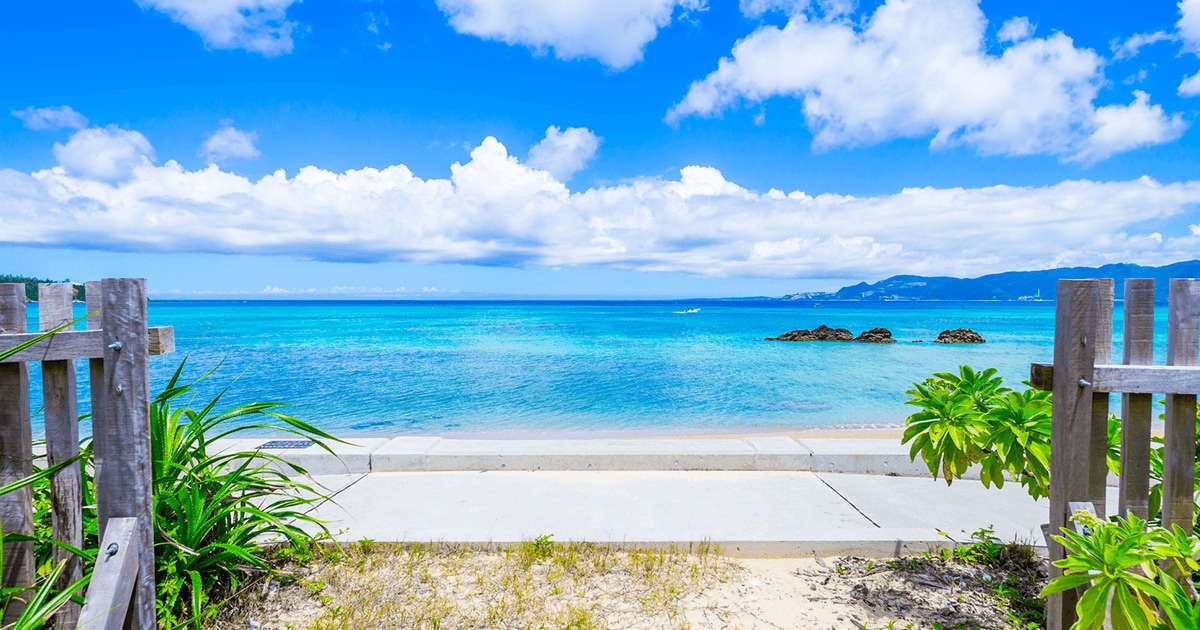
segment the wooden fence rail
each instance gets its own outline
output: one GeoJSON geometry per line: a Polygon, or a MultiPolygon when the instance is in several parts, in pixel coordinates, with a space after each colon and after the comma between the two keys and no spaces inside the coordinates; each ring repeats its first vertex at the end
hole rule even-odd
{"type": "MultiPolygon", "coordinates": [[[[69,603],[54,618],[54,628],[152,628],[156,625],[154,582],[148,356],[174,351],[173,329],[148,327],[145,280],[139,279],[110,279],[86,284],[88,318],[86,331],[67,330],[0,361],[0,485],[32,475],[33,450],[30,421],[29,361],[41,361],[47,466],[68,462],[80,454],[75,359],[89,359],[97,513],[102,544],[83,608],[69,603]]],[[[58,470],[50,479],[53,539],[80,549],[83,544],[81,471],[78,462],[58,470]]],[[[38,336],[28,331],[24,284],[0,284],[0,354],[38,336]]],[[[38,332],[49,331],[74,320],[71,284],[40,284],[38,332]]],[[[0,584],[6,587],[29,587],[36,577],[32,542],[6,543],[0,584]]],[[[33,534],[32,490],[27,488],[0,496],[0,525],[5,533],[33,534]]],[[[83,575],[81,559],[56,547],[53,562],[66,564],[60,585],[71,584],[83,575]]],[[[3,622],[9,624],[21,613],[19,602],[6,609],[3,622]]]]}
{"type": "MultiPolygon", "coordinates": [[[[1086,505],[1102,516],[1106,513],[1105,497],[1109,393],[1122,393],[1121,420],[1122,432],[1120,484],[1117,514],[1148,517],[1149,471],[1151,444],[1151,395],[1166,395],[1162,511],[1163,526],[1179,525],[1187,531],[1192,531],[1196,440],[1196,394],[1200,392],[1200,369],[1197,358],[1200,341],[1200,279],[1171,279],[1169,288],[1167,365],[1153,366],[1154,280],[1132,278],[1125,281],[1123,364],[1111,364],[1113,300],[1112,279],[1059,280],[1057,295],[1053,365],[1032,364],[1031,385],[1053,392],[1051,443],[1049,532],[1056,533],[1066,526],[1075,507],[1086,505]]],[[[1045,610],[1049,630],[1065,630],[1075,621],[1076,592],[1068,591],[1049,596],[1045,610]]],[[[1053,540],[1047,542],[1051,561],[1062,559],[1066,550],[1053,540]]],[[[1061,569],[1052,566],[1051,577],[1061,576],[1061,569]]]]}

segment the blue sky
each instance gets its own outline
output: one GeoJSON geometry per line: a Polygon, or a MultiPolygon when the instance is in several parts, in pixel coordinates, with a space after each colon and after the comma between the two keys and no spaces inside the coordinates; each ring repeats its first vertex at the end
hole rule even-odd
{"type": "Polygon", "coordinates": [[[974,2],[970,0],[574,0],[115,0],[103,2],[17,3],[0,26],[0,85],[0,199],[0,271],[56,278],[145,277],[157,297],[655,297],[777,295],[908,273],[972,276],[1007,270],[1127,262],[1162,264],[1198,257],[1200,233],[1196,116],[1200,98],[1200,2],[974,2]]]}

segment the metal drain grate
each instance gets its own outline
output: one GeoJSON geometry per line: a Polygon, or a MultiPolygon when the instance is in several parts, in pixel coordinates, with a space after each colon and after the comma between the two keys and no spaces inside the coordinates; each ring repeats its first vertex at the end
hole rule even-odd
{"type": "Polygon", "coordinates": [[[312,440],[272,440],[258,446],[257,449],[301,449],[306,448],[314,444],[312,440]]]}

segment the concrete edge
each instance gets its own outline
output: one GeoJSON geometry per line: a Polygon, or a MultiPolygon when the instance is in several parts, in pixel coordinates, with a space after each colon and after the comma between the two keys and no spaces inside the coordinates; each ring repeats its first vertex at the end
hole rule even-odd
{"type": "MultiPolygon", "coordinates": [[[[676,440],[461,440],[472,446],[456,450],[458,439],[435,436],[405,436],[394,438],[362,438],[347,440],[350,444],[329,444],[334,456],[315,446],[296,449],[268,449],[264,451],[305,469],[310,475],[351,474],[378,472],[418,472],[543,470],[566,471],[638,471],[661,470],[696,471],[781,471],[818,472],[928,478],[930,474],[923,461],[909,461],[906,447],[893,440],[794,439],[782,436],[711,439],[720,446],[708,452],[694,448],[704,442],[680,439],[675,453],[662,449],[676,440]],[[535,445],[521,450],[520,445],[535,445]]],[[[272,437],[218,440],[217,450],[255,450],[272,437]]],[[[979,480],[978,466],[965,472],[962,479],[979,480]]],[[[1119,479],[1110,473],[1107,485],[1115,487],[1119,479]]]]}

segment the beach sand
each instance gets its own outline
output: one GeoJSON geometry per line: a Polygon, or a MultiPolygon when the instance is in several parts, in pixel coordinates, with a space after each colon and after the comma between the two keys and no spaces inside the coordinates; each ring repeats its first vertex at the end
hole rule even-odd
{"type": "Polygon", "coordinates": [[[539,554],[535,542],[507,547],[440,544],[413,548],[351,545],[333,562],[321,561],[296,569],[296,579],[251,588],[226,609],[213,628],[314,628],[501,627],[782,629],[979,627],[984,628],[1021,627],[1010,614],[1010,604],[996,595],[996,584],[1005,583],[1028,598],[1045,584],[1046,561],[1020,552],[993,566],[968,564],[937,555],[875,561],[858,558],[731,559],[706,550],[695,553],[621,550],[606,546],[579,547],[545,546],[539,554]]]}

